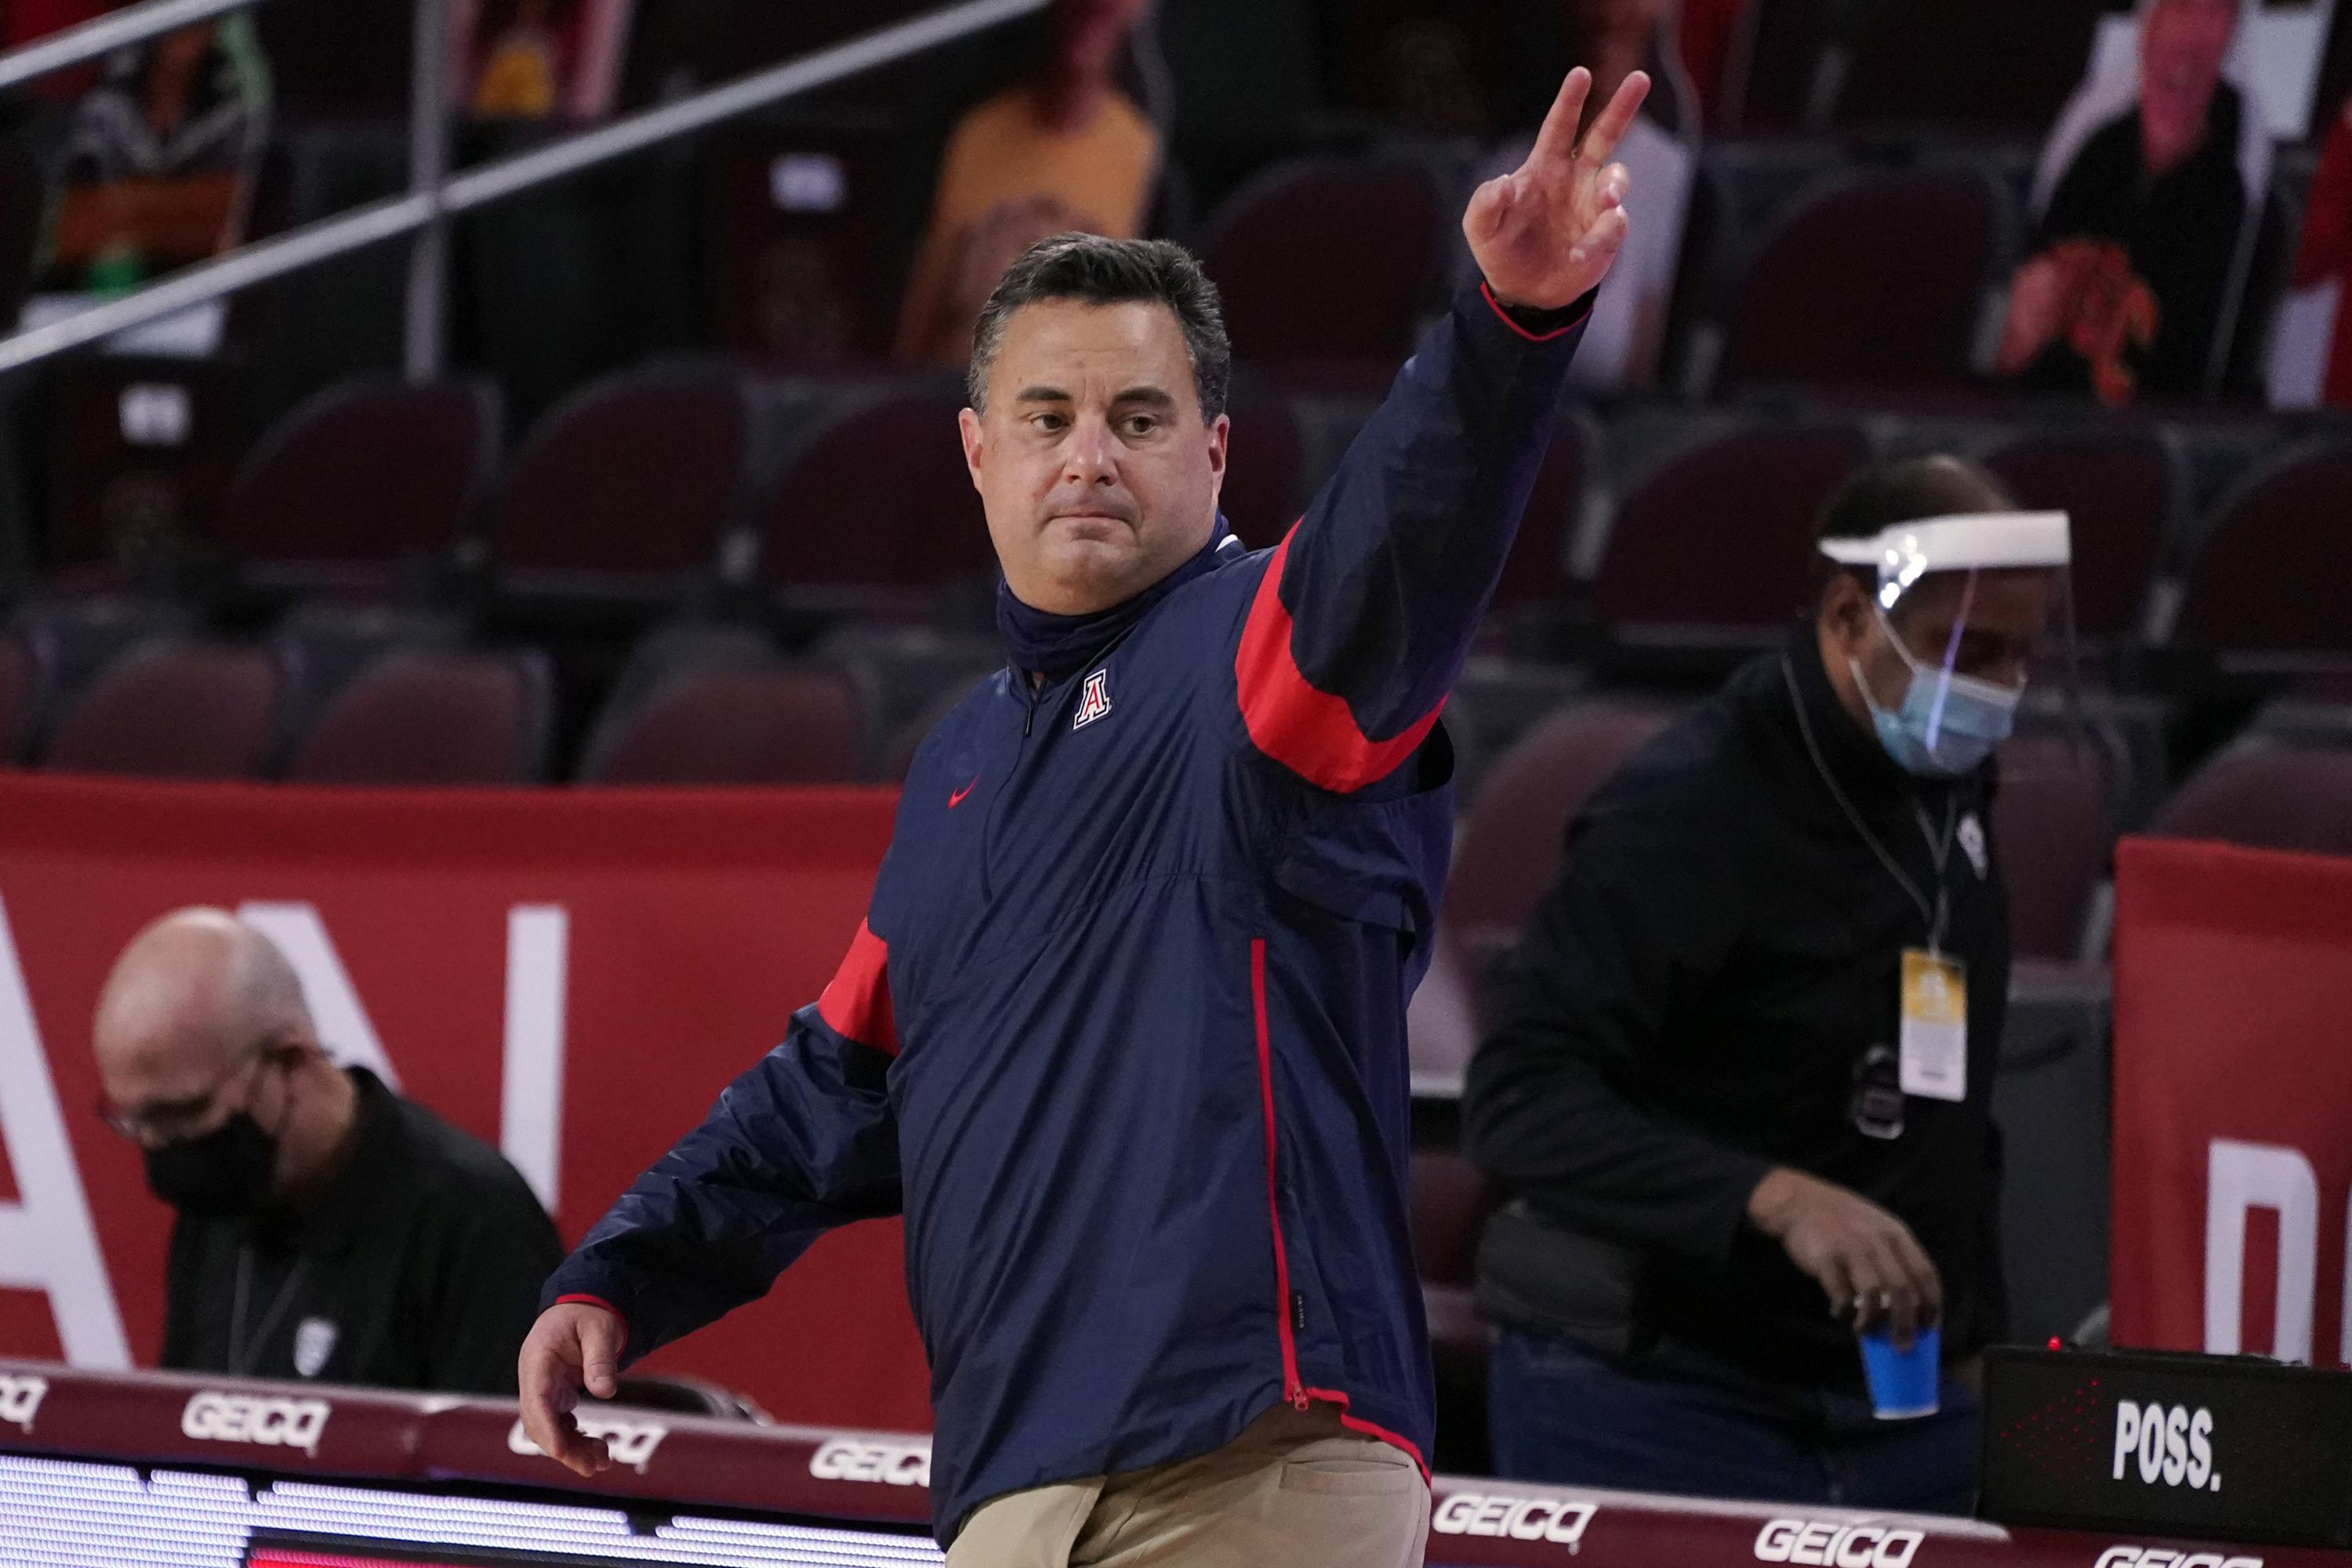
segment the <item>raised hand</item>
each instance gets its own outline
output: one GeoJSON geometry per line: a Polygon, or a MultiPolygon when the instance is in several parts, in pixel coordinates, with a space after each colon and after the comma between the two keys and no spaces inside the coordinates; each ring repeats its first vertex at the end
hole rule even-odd
{"type": "Polygon", "coordinates": [[[1462,224],[1470,250],[1495,297],[1504,304],[1545,310],[1567,307],[1596,286],[1610,270],[1630,230],[1623,204],[1632,182],[1628,170],[1609,161],[1645,98],[1651,82],[1645,73],[1632,72],[1579,144],[1575,134],[1591,86],[1591,73],[1580,66],[1570,72],[1522,167],[1477,187],[1462,224]]]}

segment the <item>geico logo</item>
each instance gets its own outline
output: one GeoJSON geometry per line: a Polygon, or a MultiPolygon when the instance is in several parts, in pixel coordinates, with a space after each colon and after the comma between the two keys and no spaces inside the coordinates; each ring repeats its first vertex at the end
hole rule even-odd
{"type": "MultiPolygon", "coordinates": [[[[635,1421],[588,1413],[574,1412],[574,1422],[582,1435],[604,1440],[612,1462],[643,1472],[667,1432],[667,1426],[658,1423],[635,1421]]],[[[541,1456],[544,1453],[529,1435],[520,1417],[509,1429],[509,1450],[518,1455],[541,1456]]]]}
{"type": "Polygon", "coordinates": [[[48,1388],[46,1379],[37,1375],[27,1374],[19,1376],[0,1375],[0,1424],[14,1425],[30,1436],[35,1418],[48,1388]]]}
{"type": "Polygon", "coordinates": [[[2209,1409],[2119,1401],[2116,1405],[2112,1479],[2120,1482],[2136,1456],[2138,1479],[2144,1483],[2220,1491],[2221,1477],[2213,1471],[2213,1416],[2209,1409]]]}
{"type": "Polygon", "coordinates": [[[810,1472],[815,1479],[907,1486],[929,1486],[930,1454],[929,1444],[888,1444],[835,1439],[821,1446],[811,1458],[810,1472]]]}
{"type": "Polygon", "coordinates": [[[2121,1545],[2107,1549],[2097,1561],[2096,1568],[2263,1568],[2261,1557],[2230,1556],[2210,1552],[2184,1552],[2177,1549],[2147,1548],[2121,1545]]]}
{"type": "Polygon", "coordinates": [[[1761,1562],[1803,1564],[1812,1568],[1907,1568],[1925,1539],[1921,1531],[1865,1525],[1843,1526],[1820,1521],[1777,1519],[1767,1523],[1757,1537],[1754,1554],[1761,1562]]]}
{"type": "Polygon", "coordinates": [[[1439,1533],[1557,1542],[1574,1547],[1580,1542],[1597,1510],[1592,1503],[1465,1492],[1450,1495],[1433,1515],[1433,1529],[1439,1533]]]}
{"type": "Polygon", "coordinates": [[[193,1396],[184,1409],[182,1429],[184,1435],[194,1439],[295,1447],[314,1454],[331,1410],[325,1400],[234,1394],[204,1391],[193,1396]]]}

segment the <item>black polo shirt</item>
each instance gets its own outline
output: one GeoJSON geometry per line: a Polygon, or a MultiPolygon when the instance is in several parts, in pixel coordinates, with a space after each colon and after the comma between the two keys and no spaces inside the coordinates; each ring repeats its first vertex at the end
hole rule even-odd
{"type": "Polygon", "coordinates": [[[535,1316],[539,1287],[564,1255],[553,1225],[521,1176],[496,1150],[395,1094],[366,1069],[347,1069],[358,1093],[359,1142],[349,1166],[316,1203],[297,1213],[177,1220],[170,1248],[162,1366],[168,1369],[455,1393],[514,1394],[518,1350],[535,1316]]]}

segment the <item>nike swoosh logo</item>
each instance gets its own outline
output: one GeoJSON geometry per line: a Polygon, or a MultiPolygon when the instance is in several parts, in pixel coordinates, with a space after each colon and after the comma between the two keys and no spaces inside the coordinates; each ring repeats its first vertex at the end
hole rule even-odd
{"type": "Polygon", "coordinates": [[[974,779],[961,789],[951,793],[948,804],[950,809],[956,808],[976,785],[979,781],[979,776],[975,775],[974,779]]]}

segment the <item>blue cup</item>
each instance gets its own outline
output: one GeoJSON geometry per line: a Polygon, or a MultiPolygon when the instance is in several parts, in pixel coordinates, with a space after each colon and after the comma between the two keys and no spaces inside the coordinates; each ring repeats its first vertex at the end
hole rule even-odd
{"type": "Polygon", "coordinates": [[[1940,1359],[1940,1331],[1931,1325],[1916,1332],[1909,1351],[1897,1350],[1888,1330],[1884,1328],[1858,1336],[1873,1410],[1878,1419],[1890,1421],[1917,1418],[1936,1414],[1939,1408],[1940,1359]]]}

